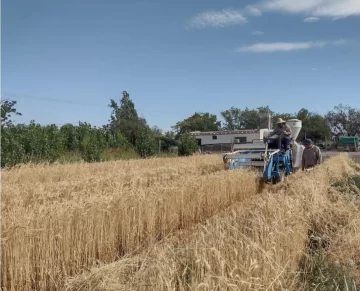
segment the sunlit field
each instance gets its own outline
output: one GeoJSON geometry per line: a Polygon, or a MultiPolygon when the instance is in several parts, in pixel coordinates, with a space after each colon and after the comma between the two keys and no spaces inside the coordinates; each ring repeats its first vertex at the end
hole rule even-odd
{"type": "MultiPolygon", "coordinates": [[[[255,172],[242,170],[226,171],[220,155],[205,155],[181,158],[163,158],[95,163],[78,163],[63,165],[27,165],[2,172],[2,290],[283,290],[313,290],[309,287],[317,279],[313,271],[317,267],[313,248],[309,248],[309,241],[315,237],[325,238],[332,243],[320,253],[327,260],[348,268],[349,260],[355,263],[347,269],[334,268],[341,279],[334,282],[351,290],[356,282],[360,260],[360,208],[356,185],[352,181],[360,172],[359,166],[344,155],[331,158],[313,172],[299,172],[288,178],[285,184],[267,188],[260,193],[255,172]]],[[[323,290],[334,290],[323,284],[323,290]]]]}

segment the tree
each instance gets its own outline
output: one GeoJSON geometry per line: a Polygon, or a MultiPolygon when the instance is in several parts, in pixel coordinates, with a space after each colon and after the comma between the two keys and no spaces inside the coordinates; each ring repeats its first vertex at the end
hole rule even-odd
{"type": "Polygon", "coordinates": [[[302,121],[302,128],[298,136],[298,140],[302,140],[306,138],[310,138],[316,141],[319,140],[323,140],[331,137],[331,133],[327,125],[323,116],[319,114],[310,111],[304,108],[301,108],[296,115],[296,118],[302,121]]]}
{"type": "Polygon", "coordinates": [[[151,156],[155,154],[156,145],[156,137],[154,131],[153,131],[148,127],[143,127],[139,137],[137,138],[136,143],[136,150],[139,155],[143,158],[145,158],[151,156]]]}
{"type": "Polygon", "coordinates": [[[250,109],[246,107],[244,110],[238,108],[232,107],[230,109],[222,111],[220,113],[225,122],[223,129],[228,130],[257,129],[260,125],[260,113],[264,113],[268,112],[273,113],[268,106],[263,107],[259,107],[255,109],[250,109]]]}
{"type": "Polygon", "coordinates": [[[96,162],[101,161],[101,157],[106,145],[102,138],[100,130],[97,129],[89,124],[85,122],[84,123],[80,122],[78,128],[77,127],[78,134],[79,146],[82,157],[86,162],[96,162]]]}
{"type": "Polygon", "coordinates": [[[232,106],[230,109],[219,112],[224,120],[224,124],[223,129],[228,130],[239,130],[243,128],[244,127],[242,113],[241,109],[237,108],[236,108],[232,106]]]}
{"type": "Polygon", "coordinates": [[[217,120],[217,116],[213,114],[207,113],[200,113],[196,112],[191,116],[187,118],[182,121],[176,123],[176,125],[172,127],[178,134],[181,134],[186,132],[197,131],[217,131],[219,130],[221,126],[221,122],[217,120]]]}
{"type": "Polygon", "coordinates": [[[251,109],[251,110],[246,107],[244,111],[242,112],[243,124],[244,128],[242,129],[255,129],[259,128],[260,124],[260,110],[258,109],[251,109]]]}
{"type": "Polygon", "coordinates": [[[187,156],[191,155],[196,151],[197,147],[197,141],[195,137],[189,133],[187,132],[185,132],[180,135],[180,140],[179,138],[180,143],[178,151],[178,155],[181,156],[187,156]]]}
{"type": "Polygon", "coordinates": [[[161,137],[163,136],[163,132],[162,129],[157,126],[153,126],[152,129],[153,132],[156,137],[161,137]]]}
{"type": "Polygon", "coordinates": [[[17,101],[9,100],[4,100],[2,101],[1,102],[1,127],[12,125],[12,121],[11,118],[12,114],[18,115],[21,116],[22,114],[16,110],[15,106],[17,103],[17,101]]]}
{"type": "Polygon", "coordinates": [[[112,98],[109,107],[113,109],[111,116],[110,125],[111,130],[114,135],[118,129],[132,145],[136,146],[136,141],[139,137],[143,129],[143,127],[147,126],[145,119],[139,117],[135,108],[135,106],[129,95],[126,91],[121,92],[123,95],[120,101],[120,107],[112,98]]]}
{"type": "Polygon", "coordinates": [[[165,136],[166,138],[175,139],[176,133],[173,131],[167,131],[166,133],[165,131],[165,136]]]}
{"type": "Polygon", "coordinates": [[[62,126],[61,125],[60,131],[64,137],[66,150],[70,151],[74,151],[78,149],[79,147],[79,140],[77,134],[77,127],[71,124],[66,124],[62,126]]]}
{"type": "Polygon", "coordinates": [[[233,107],[227,110],[221,112],[225,124],[224,129],[228,130],[232,130],[255,129],[260,127],[260,113],[270,113],[272,117],[272,126],[275,127],[278,117],[287,120],[296,118],[302,120],[302,128],[297,139],[303,139],[305,136],[310,137],[315,140],[318,140],[330,137],[330,132],[323,117],[318,114],[310,112],[306,109],[302,109],[297,113],[276,113],[269,108],[269,106],[266,106],[253,109],[246,108],[243,110],[233,107]]]}
{"type": "Polygon", "coordinates": [[[329,111],[325,116],[325,120],[331,131],[333,135],[337,136],[346,135],[353,136],[360,133],[360,110],[349,106],[340,104],[340,105],[334,107],[334,110],[329,111]]]}

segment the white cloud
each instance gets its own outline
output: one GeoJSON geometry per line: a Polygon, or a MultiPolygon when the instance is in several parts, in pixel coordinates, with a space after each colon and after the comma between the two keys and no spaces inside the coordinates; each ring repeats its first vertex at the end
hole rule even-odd
{"type": "Polygon", "coordinates": [[[334,21],[346,18],[346,16],[335,16],[337,17],[333,17],[332,20],[334,21]]]}
{"type": "Polygon", "coordinates": [[[271,11],[284,12],[296,14],[303,14],[315,17],[329,17],[337,19],[344,18],[349,16],[360,15],[360,1],[358,0],[292,0],[265,0],[254,6],[262,12],[267,11],[271,11]]]}
{"type": "Polygon", "coordinates": [[[262,31],[254,31],[253,30],[252,35],[262,35],[265,33],[262,31]]]}
{"type": "Polygon", "coordinates": [[[254,16],[261,16],[262,14],[262,12],[260,11],[261,10],[253,6],[247,6],[246,9],[247,13],[254,16]]]}
{"type": "Polygon", "coordinates": [[[190,26],[198,28],[213,27],[222,27],[246,23],[247,21],[246,19],[240,12],[232,10],[223,10],[221,11],[210,11],[199,14],[190,21],[190,26]]]}
{"type": "Polygon", "coordinates": [[[339,45],[344,45],[345,44],[345,40],[338,40],[336,41],[332,41],[331,44],[334,45],[338,46],[339,45]]]}
{"type": "Polygon", "coordinates": [[[315,67],[314,68],[313,66],[312,71],[319,71],[319,69],[315,67]]]}
{"type": "Polygon", "coordinates": [[[307,42],[285,42],[263,43],[258,43],[248,46],[244,46],[237,49],[238,52],[251,52],[255,53],[266,52],[278,52],[280,51],[285,52],[298,50],[302,50],[314,48],[318,48],[323,47],[327,45],[337,45],[344,44],[344,41],[334,41],[330,42],[320,41],[311,41],[307,42]]]}
{"type": "Polygon", "coordinates": [[[319,21],[319,18],[317,17],[310,17],[306,18],[302,21],[310,23],[319,21]]]}

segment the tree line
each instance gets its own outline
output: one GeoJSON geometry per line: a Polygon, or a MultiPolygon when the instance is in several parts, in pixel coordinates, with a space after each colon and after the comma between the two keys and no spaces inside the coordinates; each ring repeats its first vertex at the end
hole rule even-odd
{"type": "Polygon", "coordinates": [[[322,141],[326,139],[330,139],[334,136],[343,136],[345,135],[352,136],[360,134],[360,110],[349,106],[340,104],[324,115],[309,111],[308,109],[303,108],[294,113],[278,113],[271,110],[269,106],[252,109],[247,108],[243,109],[234,107],[220,112],[223,122],[219,121],[215,114],[205,113],[196,113],[189,117],[177,123],[173,128],[175,131],[180,133],[190,131],[207,131],[230,130],[256,129],[260,127],[260,114],[265,113],[271,113],[273,123],[272,126],[274,127],[277,119],[281,118],[285,120],[294,119],[298,119],[302,121],[302,128],[297,140],[301,141],[307,137],[317,141],[322,141]]]}
{"type": "Polygon", "coordinates": [[[101,161],[111,158],[140,157],[144,158],[154,156],[158,151],[169,152],[176,147],[178,155],[189,155],[196,151],[197,147],[196,139],[188,132],[195,131],[206,131],[256,129],[260,127],[260,113],[270,112],[274,122],[280,117],[286,120],[293,118],[301,119],[303,126],[298,139],[302,140],[307,136],[316,141],[330,140],[332,136],[360,134],[360,110],[340,104],[323,116],[303,108],[295,113],[276,113],[267,106],[253,109],[246,108],[242,109],[234,107],[220,112],[222,120],[221,122],[215,114],[197,112],[174,125],[171,131],[163,132],[158,126],[150,127],[144,118],[139,117],[134,103],[127,92],[123,91],[119,103],[111,98],[109,106],[112,110],[108,124],[98,127],[82,121],[78,125],[66,124],[60,127],[53,124],[44,126],[32,121],[28,124],[13,124],[12,115],[22,115],[16,108],[17,101],[5,100],[1,102],[1,167],[10,167],[21,163],[45,161],[52,162],[58,161],[62,157],[76,156],[87,162],[101,161]]]}

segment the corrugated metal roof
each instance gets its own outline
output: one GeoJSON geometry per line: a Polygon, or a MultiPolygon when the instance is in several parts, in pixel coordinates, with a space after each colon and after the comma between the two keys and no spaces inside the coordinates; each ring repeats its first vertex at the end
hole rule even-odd
{"type": "Polygon", "coordinates": [[[230,130],[218,131],[200,132],[191,132],[191,134],[195,136],[204,135],[220,135],[237,134],[247,134],[258,133],[261,131],[257,129],[253,129],[255,130],[230,130]]]}

